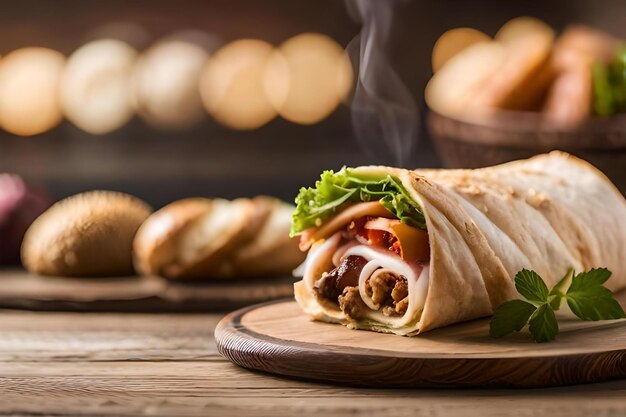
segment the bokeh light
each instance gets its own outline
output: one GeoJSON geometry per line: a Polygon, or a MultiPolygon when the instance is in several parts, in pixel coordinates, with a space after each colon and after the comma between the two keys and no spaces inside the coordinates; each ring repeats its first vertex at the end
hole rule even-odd
{"type": "Polygon", "coordinates": [[[203,103],[207,110],[218,122],[234,129],[244,130],[255,129],[271,121],[277,114],[275,109],[265,93],[264,84],[264,77],[267,63],[274,49],[269,43],[260,40],[242,39],[228,44],[219,49],[211,58],[202,73],[200,83],[200,91],[203,103]]]}
{"type": "Polygon", "coordinates": [[[70,57],[61,84],[61,103],[66,117],[78,127],[92,134],[105,134],[122,126],[134,115],[130,96],[130,78],[137,55],[136,50],[123,41],[111,39],[101,39],[87,43],[75,51],[70,57]]]}
{"type": "Polygon", "coordinates": [[[339,44],[325,34],[305,33],[289,39],[278,48],[264,41],[252,39],[235,40],[215,52],[219,39],[204,32],[186,31],[163,37],[149,48],[140,52],[126,40],[111,37],[92,40],[75,50],[67,60],[58,52],[44,48],[24,48],[6,56],[2,79],[6,80],[0,90],[4,96],[1,105],[5,108],[0,115],[0,126],[17,135],[34,135],[50,129],[60,122],[63,116],[80,129],[95,135],[107,134],[122,127],[136,114],[154,128],[169,130],[184,129],[194,125],[205,117],[205,110],[217,121],[227,127],[238,130],[249,130],[261,127],[279,115],[291,122],[306,125],[317,123],[329,116],[352,91],[354,73],[347,55],[339,44]]]}
{"type": "Polygon", "coordinates": [[[65,62],[64,56],[60,53],[51,49],[38,47],[28,47],[13,51],[5,56],[0,62],[0,126],[7,131],[16,135],[27,136],[43,133],[57,125],[62,119],[62,114],[58,98],[58,88],[65,62]]]}
{"type": "Polygon", "coordinates": [[[294,37],[284,42],[272,56],[265,77],[265,88],[269,99],[282,117],[293,122],[307,125],[319,122],[332,113],[351,90],[353,83],[354,74],[348,56],[339,44],[326,35],[311,33],[306,33],[294,37]]]}
{"type": "Polygon", "coordinates": [[[207,51],[202,47],[196,44],[179,40],[164,40],[156,44],[143,53],[137,63],[133,79],[133,99],[137,113],[151,125],[159,128],[172,129],[184,128],[193,125],[205,115],[198,88],[199,77],[208,57],[207,51]]]}

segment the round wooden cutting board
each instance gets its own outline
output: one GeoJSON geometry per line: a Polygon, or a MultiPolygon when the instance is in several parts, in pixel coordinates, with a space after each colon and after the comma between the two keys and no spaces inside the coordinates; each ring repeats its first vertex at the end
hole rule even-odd
{"type": "Polygon", "coordinates": [[[0,270],[0,308],[13,308],[37,310],[80,311],[166,312],[226,311],[260,302],[293,295],[293,277],[281,277],[265,279],[244,279],[216,281],[171,281],[157,277],[142,278],[137,276],[108,278],[75,278],[38,276],[19,269],[0,270]]]}
{"type": "MultiPolygon", "coordinates": [[[[626,377],[626,321],[586,322],[571,318],[559,318],[560,332],[555,341],[541,344],[533,342],[526,330],[503,339],[494,339],[489,336],[489,319],[476,320],[431,331],[415,337],[407,337],[348,329],[343,326],[311,321],[300,309],[294,301],[275,301],[242,309],[228,315],[217,326],[215,336],[219,351],[232,362],[243,367],[293,377],[359,386],[385,387],[542,387],[595,382],[626,377]]],[[[619,295],[623,306],[626,293],[619,295]]]]}

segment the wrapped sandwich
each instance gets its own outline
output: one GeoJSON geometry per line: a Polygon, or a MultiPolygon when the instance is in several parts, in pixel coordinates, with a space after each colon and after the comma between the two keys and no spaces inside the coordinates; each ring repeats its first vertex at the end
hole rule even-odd
{"type": "Polygon", "coordinates": [[[552,286],[570,269],[581,271],[596,267],[606,267],[614,273],[607,285],[613,292],[626,286],[626,200],[603,174],[586,162],[560,151],[525,160],[477,170],[406,170],[380,166],[371,166],[324,172],[314,188],[302,188],[297,198],[291,233],[300,236],[300,249],[308,252],[306,260],[296,271],[303,279],[295,284],[296,300],[304,311],[315,319],[346,325],[351,328],[407,335],[412,335],[451,324],[490,315],[501,303],[518,297],[514,284],[514,275],[523,268],[533,269],[552,286]]]}

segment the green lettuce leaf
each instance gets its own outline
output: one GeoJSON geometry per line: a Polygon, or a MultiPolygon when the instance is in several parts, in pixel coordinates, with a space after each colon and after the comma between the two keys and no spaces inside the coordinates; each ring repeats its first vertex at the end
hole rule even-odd
{"type": "Polygon", "coordinates": [[[354,202],[380,201],[382,205],[404,223],[422,229],[426,229],[425,219],[420,205],[411,198],[406,190],[398,179],[388,175],[376,178],[357,174],[349,168],[344,167],[336,173],[330,170],[322,173],[320,179],[315,183],[315,187],[302,187],[295,200],[296,206],[293,218],[290,235],[294,236],[311,227],[319,226],[347,203],[354,202]]]}

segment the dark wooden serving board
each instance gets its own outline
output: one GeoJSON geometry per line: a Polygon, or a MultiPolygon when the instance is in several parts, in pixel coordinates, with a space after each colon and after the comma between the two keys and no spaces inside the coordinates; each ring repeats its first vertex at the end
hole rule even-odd
{"type": "MultiPolygon", "coordinates": [[[[282,300],[245,308],[228,315],[217,325],[215,336],[219,351],[232,362],[243,367],[293,377],[359,386],[384,387],[542,387],[596,382],[626,377],[626,321],[585,322],[566,318],[560,320],[560,333],[554,342],[539,344],[533,342],[527,333],[521,332],[505,339],[491,339],[488,333],[488,319],[477,320],[431,331],[415,337],[406,337],[363,331],[349,330],[343,326],[311,321],[299,308],[295,302],[282,300]]],[[[626,302],[626,291],[618,295],[623,306],[626,302]]]]}
{"type": "Polygon", "coordinates": [[[179,282],[156,277],[76,278],[38,276],[19,269],[0,270],[0,308],[12,308],[38,310],[77,311],[173,312],[225,311],[260,302],[293,295],[293,277],[283,277],[267,279],[179,282]]]}

